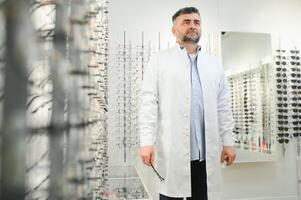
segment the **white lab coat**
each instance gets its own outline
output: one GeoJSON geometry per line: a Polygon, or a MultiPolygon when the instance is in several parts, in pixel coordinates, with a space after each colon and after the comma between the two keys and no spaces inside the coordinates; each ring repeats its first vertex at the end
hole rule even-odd
{"type": "MultiPolygon", "coordinates": [[[[160,174],[165,180],[161,182],[158,177],[154,178],[157,180],[157,192],[172,197],[191,197],[190,150],[190,100],[191,94],[190,62],[185,48],[181,49],[179,45],[174,46],[176,47],[155,54],[151,59],[145,71],[141,91],[139,115],[140,142],[141,146],[148,145],[155,145],[155,167],[160,174]]],[[[202,87],[204,103],[205,139],[206,149],[207,179],[208,196],[208,200],[221,200],[221,173],[220,160],[221,144],[229,146],[233,146],[232,130],[233,128],[233,119],[230,107],[229,91],[226,82],[224,71],[222,67],[214,57],[206,55],[199,50],[197,64],[202,87]]]]}

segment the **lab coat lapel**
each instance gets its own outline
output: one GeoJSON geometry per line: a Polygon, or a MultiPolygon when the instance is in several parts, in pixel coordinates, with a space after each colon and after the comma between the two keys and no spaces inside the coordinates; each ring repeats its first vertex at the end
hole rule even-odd
{"type": "Polygon", "coordinates": [[[183,66],[188,67],[190,67],[190,64],[188,55],[186,50],[185,49],[184,47],[182,50],[179,44],[176,44],[174,47],[181,57],[179,57],[178,62],[183,62],[183,66]]]}

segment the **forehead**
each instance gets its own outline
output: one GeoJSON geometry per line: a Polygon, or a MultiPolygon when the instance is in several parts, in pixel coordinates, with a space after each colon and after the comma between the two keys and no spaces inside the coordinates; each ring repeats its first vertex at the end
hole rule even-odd
{"type": "Polygon", "coordinates": [[[178,16],[177,20],[181,21],[186,20],[194,20],[192,21],[196,20],[199,20],[200,22],[200,16],[196,13],[192,13],[188,14],[183,14],[179,16],[178,16]]]}

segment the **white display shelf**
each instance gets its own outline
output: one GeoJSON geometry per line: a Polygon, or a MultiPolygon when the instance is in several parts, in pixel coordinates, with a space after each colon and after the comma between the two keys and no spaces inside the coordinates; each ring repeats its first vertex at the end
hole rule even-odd
{"type": "Polygon", "coordinates": [[[236,157],[235,163],[240,163],[257,162],[269,162],[276,161],[277,158],[275,154],[269,154],[257,152],[246,150],[240,149],[236,149],[237,154],[236,157]]]}

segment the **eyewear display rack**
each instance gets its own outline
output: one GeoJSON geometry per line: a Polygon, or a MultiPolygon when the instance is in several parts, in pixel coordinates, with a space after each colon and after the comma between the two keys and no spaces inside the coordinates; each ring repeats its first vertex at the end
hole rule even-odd
{"type": "Polygon", "coordinates": [[[282,154],[285,157],[287,145],[291,142],[294,142],[297,157],[300,157],[300,153],[301,149],[300,145],[301,117],[301,80],[300,51],[296,48],[292,49],[278,49],[274,52],[272,61],[261,66],[228,76],[231,93],[231,104],[234,115],[235,125],[234,132],[235,142],[237,148],[253,152],[264,154],[276,155],[277,142],[280,146],[282,154]]]}
{"type": "Polygon", "coordinates": [[[228,76],[231,94],[231,105],[235,122],[234,134],[235,142],[235,146],[239,149],[265,154],[273,154],[273,136],[271,132],[271,126],[268,122],[270,117],[269,113],[270,109],[270,101],[269,97],[271,93],[270,90],[266,90],[268,84],[270,79],[268,75],[271,68],[269,63],[253,69],[248,70],[228,76]]]}
{"type": "Polygon", "coordinates": [[[108,17],[107,0],[81,0],[53,1],[45,0],[23,1],[7,0],[0,9],[1,15],[4,19],[0,21],[1,30],[5,30],[5,35],[1,35],[0,41],[1,67],[1,95],[1,132],[0,136],[1,144],[0,158],[1,180],[0,199],[18,200],[23,199],[29,200],[58,199],[107,199],[108,177],[107,132],[107,107],[108,17]]]}
{"type": "Polygon", "coordinates": [[[277,135],[277,141],[281,148],[282,156],[285,157],[287,156],[287,149],[289,145],[293,145],[296,152],[297,183],[298,193],[300,197],[301,191],[301,161],[300,157],[301,149],[300,145],[301,131],[301,68],[300,49],[295,46],[294,48],[279,48],[274,51],[275,79],[275,83],[276,87],[274,87],[276,97],[275,122],[275,127],[277,135]]]}
{"type": "Polygon", "coordinates": [[[297,157],[300,157],[300,148],[301,126],[301,77],[300,54],[300,50],[296,48],[292,49],[282,49],[278,48],[280,49],[275,50],[274,62],[275,68],[275,83],[276,87],[274,88],[276,97],[276,116],[275,118],[277,138],[278,143],[281,145],[282,151],[283,156],[285,156],[287,146],[290,142],[294,142],[296,149],[297,153],[297,157]]]}
{"type": "Polygon", "coordinates": [[[119,182],[123,181],[123,184],[115,184],[119,185],[113,189],[118,198],[135,198],[139,199],[148,197],[136,172],[131,173],[134,166],[135,156],[137,156],[137,149],[139,144],[138,127],[138,112],[140,88],[142,81],[144,69],[151,53],[150,42],[146,43],[144,37],[144,32],[141,33],[141,40],[137,45],[127,41],[127,34],[124,30],[123,37],[123,44],[119,44],[117,53],[118,79],[119,83],[118,88],[117,100],[118,112],[118,136],[115,138],[119,152],[122,153],[122,163],[128,166],[130,170],[119,170],[120,177],[119,182]],[[137,178],[133,178],[134,175],[137,178]]]}

